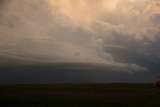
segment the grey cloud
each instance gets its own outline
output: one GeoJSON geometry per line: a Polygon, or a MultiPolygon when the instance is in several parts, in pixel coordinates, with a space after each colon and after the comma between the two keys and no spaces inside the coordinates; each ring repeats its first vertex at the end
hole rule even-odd
{"type": "Polygon", "coordinates": [[[151,20],[152,20],[154,24],[159,25],[160,23],[160,13],[155,13],[151,15],[151,20]]]}
{"type": "Polygon", "coordinates": [[[8,67],[6,66],[0,66],[0,84],[14,84],[21,83],[19,84],[29,83],[33,84],[34,83],[60,83],[106,83],[126,83],[130,82],[135,83],[139,82],[144,83],[149,82],[153,82],[153,77],[156,75],[149,72],[138,72],[134,74],[129,74],[125,72],[121,72],[122,69],[119,69],[119,71],[111,70],[107,67],[102,65],[81,63],[57,63],[35,64],[33,63],[29,65],[16,65],[8,67]]]}
{"type": "MultiPolygon", "coordinates": [[[[13,0],[9,3],[8,1],[6,8],[3,8],[0,13],[0,33],[1,31],[0,39],[0,52],[4,54],[31,59],[36,59],[42,61],[50,61],[57,62],[62,61],[100,63],[104,63],[112,68],[121,69],[128,72],[141,71],[147,71],[149,63],[154,62],[159,62],[155,59],[150,61],[151,56],[156,56],[159,51],[159,30],[158,25],[154,23],[159,21],[158,13],[151,16],[147,14],[147,18],[144,22],[143,19],[146,14],[150,12],[150,10],[146,10],[142,8],[139,4],[131,2],[126,2],[121,4],[119,8],[118,5],[115,10],[107,11],[107,15],[100,14],[91,12],[92,16],[94,16],[87,27],[80,22],[75,24],[75,20],[78,21],[78,19],[72,19],[75,17],[70,17],[67,15],[61,13],[60,9],[55,6],[50,7],[47,3],[47,1],[42,0],[36,1],[38,0],[29,1],[31,0],[21,0],[13,1],[13,0]],[[128,9],[127,12],[123,10],[128,9]],[[122,10],[120,12],[116,10],[122,10]],[[144,12],[144,10],[148,12],[144,12]]],[[[143,7],[147,8],[149,6],[147,4],[143,7]]],[[[98,9],[102,9],[99,6],[98,9]]],[[[102,11],[103,14],[106,11],[102,11]]]]}

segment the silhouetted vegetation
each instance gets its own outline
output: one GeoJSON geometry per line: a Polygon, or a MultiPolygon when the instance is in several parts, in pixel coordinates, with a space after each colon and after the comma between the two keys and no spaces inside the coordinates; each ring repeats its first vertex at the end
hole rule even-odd
{"type": "Polygon", "coordinates": [[[57,85],[6,85],[0,86],[0,107],[91,107],[143,107],[155,107],[160,105],[160,94],[158,89],[152,84],[78,84],[80,85],[72,84],[61,84],[57,85]]]}

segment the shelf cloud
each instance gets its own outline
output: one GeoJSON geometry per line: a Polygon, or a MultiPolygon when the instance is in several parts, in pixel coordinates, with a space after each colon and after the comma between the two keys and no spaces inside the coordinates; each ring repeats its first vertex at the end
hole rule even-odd
{"type": "Polygon", "coordinates": [[[44,62],[75,62],[86,63],[103,64],[112,69],[131,73],[138,72],[158,71],[160,60],[160,0],[93,0],[32,0],[0,0],[0,57],[6,57],[33,61],[44,62]]]}

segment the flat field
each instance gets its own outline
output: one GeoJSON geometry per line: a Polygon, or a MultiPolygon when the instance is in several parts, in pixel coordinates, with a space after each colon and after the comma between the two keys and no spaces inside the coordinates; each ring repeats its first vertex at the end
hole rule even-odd
{"type": "Polygon", "coordinates": [[[0,88],[0,107],[159,107],[160,105],[160,91],[153,85],[155,84],[60,84],[54,85],[48,84],[46,85],[1,85],[0,88]]]}

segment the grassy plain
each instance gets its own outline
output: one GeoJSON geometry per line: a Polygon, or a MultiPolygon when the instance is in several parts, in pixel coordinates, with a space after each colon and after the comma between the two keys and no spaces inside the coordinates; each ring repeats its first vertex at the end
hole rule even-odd
{"type": "Polygon", "coordinates": [[[160,91],[153,85],[155,84],[60,84],[54,85],[48,84],[46,85],[4,85],[0,86],[0,107],[155,107],[160,106],[160,91]]]}

